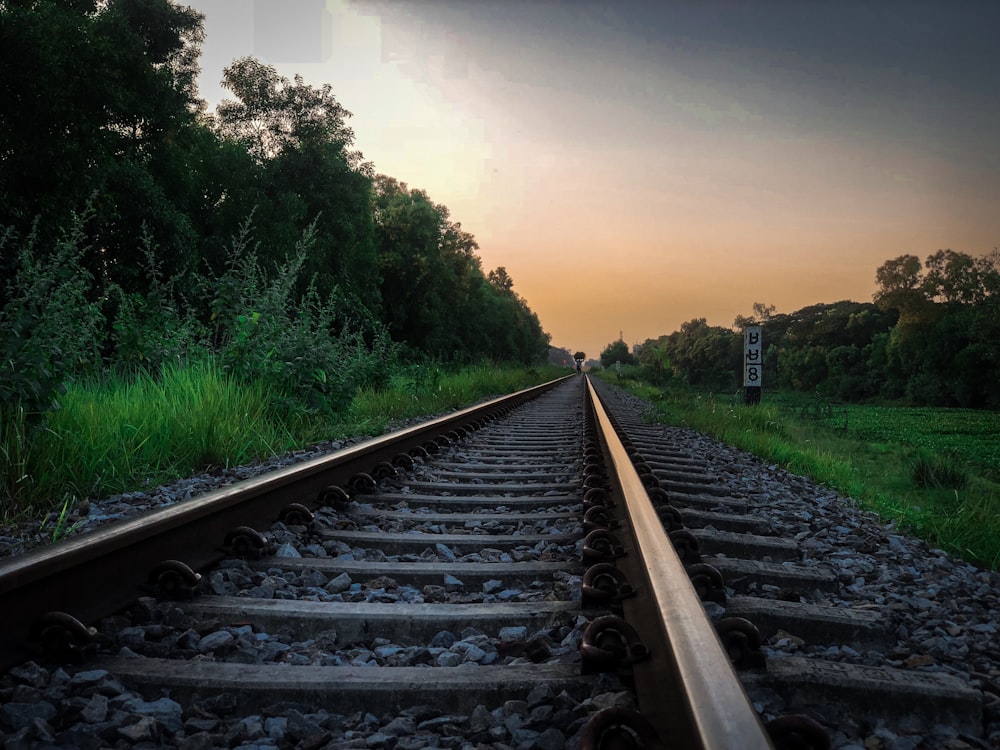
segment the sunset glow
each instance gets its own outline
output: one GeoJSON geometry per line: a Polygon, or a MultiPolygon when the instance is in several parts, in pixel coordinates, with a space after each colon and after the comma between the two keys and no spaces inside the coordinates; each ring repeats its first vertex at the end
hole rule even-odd
{"type": "Polygon", "coordinates": [[[251,54],[289,77],[299,73],[314,86],[330,83],[339,101],[351,112],[357,147],[377,169],[427,193],[477,238],[485,271],[504,265],[556,345],[594,357],[621,333],[629,344],[671,332],[693,317],[726,327],[760,301],[787,313],[818,302],[871,299],[877,266],[907,252],[923,257],[943,247],[979,256],[1000,243],[1000,96],[1000,47],[996,43],[1000,6],[986,3],[710,3],[472,2],[348,3],[331,0],[195,0],[187,3],[206,15],[200,88],[211,109],[227,94],[218,85],[224,65],[251,54]]]}

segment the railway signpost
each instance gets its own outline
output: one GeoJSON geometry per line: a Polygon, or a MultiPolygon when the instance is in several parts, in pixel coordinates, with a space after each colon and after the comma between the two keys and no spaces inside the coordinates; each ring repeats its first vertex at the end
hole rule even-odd
{"type": "Polygon", "coordinates": [[[744,376],[743,381],[745,400],[745,405],[754,405],[760,403],[761,395],[763,363],[762,352],[762,330],[760,325],[745,326],[744,336],[745,340],[744,353],[744,376]]]}

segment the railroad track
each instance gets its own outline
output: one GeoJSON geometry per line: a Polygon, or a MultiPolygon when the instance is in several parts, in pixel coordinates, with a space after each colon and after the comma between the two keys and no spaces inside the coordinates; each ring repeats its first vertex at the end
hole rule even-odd
{"type": "Polygon", "coordinates": [[[82,747],[152,743],[189,748],[259,744],[290,747],[824,747],[841,714],[894,715],[878,702],[907,701],[904,723],[923,712],[973,735],[982,724],[981,694],[944,676],[876,670],[794,656],[767,659],[760,645],[777,634],[875,646],[891,640],[871,614],[806,601],[839,586],[822,564],[805,561],[795,542],[765,534],[768,521],[716,484],[701,457],[665,441],[605,386],[599,399],[587,378],[572,377],[309,462],[9,562],[0,569],[0,595],[5,616],[1,655],[7,667],[19,663],[31,648],[35,660],[15,667],[6,679],[0,721],[27,743],[48,731],[82,747]],[[19,708],[44,695],[55,674],[67,674],[76,692],[64,699],[60,718],[19,708]],[[780,717],[772,704],[747,697],[780,693],[789,714],[780,717]]]}

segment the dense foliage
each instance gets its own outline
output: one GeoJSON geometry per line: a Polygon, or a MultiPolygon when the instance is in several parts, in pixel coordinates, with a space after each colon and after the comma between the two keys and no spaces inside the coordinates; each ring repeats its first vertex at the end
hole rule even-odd
{"type": "Polygon", "coordinates": [[[676,332],[645,342],[636,354],[648,378],[658,385],[670,377],[706,389],[735,391],[741,386],[743,326],[754,323],[762,325],[765,351],[764,387],[807,391],[843,401],[877,400],[918,405],[1000,409],[1000,392],[995,386],[1000,377],[1000,251],[977,257],[951,250],[938,250],[923,262],[911,254],[887,261],[875,271],[878,290],[872,303],[846,301],[812,305],[789,314],[776,314],[774,307],[755,303],[753,316],[737,317],[733,329],[708,325],[704,318],[688,321],[676,332]]]}
{"type": "Polygon", "coordinates": [[[609,368],[620,363],[623,365],[633,365],[637,363],[635,356],[630,352],[628,346],[623,339],[620,338],[610,344],[601,352],[600,359],[602,367],[609,368]]]}
{"type": "Polygon", "coordinates": [[[284,77],[254,58],[236,59],[223,73],[232,97],[208,113],[194,85],[203,35],[201,15],[169,0],[0,0],[0,240],[0,269],[8,282],[0,289],[1,405],[5,416],[19,409],[28,421],[48,408],[66,380],[110,371],[151,371],[194,354],[216,358],[226,371],[248,380],[262,380],[299,406],[316,411],[342,409],[357,387],[387,377],[391,363],[410,360],[541,362],[547,354],[548,337],[503,268],[483,272],[474,238],[424,193],[381,175],[355,149],[347,112],[328,86],[317,88],[284,77]]]}

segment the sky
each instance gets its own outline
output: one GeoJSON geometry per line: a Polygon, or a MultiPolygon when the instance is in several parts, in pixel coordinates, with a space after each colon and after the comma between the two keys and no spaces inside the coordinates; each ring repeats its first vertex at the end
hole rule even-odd
{"type": "Polygon", "coordinates": [[[733,0],[460,0],[181,0],[206,16],[199,92],[212,108],[229,93],[220,86],[224,66],[247,54],[318,87],[327,83],[351,116],[356,147],[376,169],[426,193],[477,239],[484,272],[503,265],[554,344],[593,358],[620,336],[630,345],[666,334],[697,317],[726,328],[760,302],[786,314],[816,303],[871,300],[878,266],[905,253],[924,258],[942,248],[983,256],[1000,243],[1000,2],[733,0]]]}

